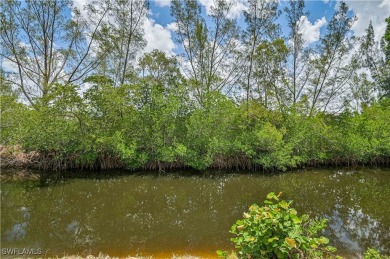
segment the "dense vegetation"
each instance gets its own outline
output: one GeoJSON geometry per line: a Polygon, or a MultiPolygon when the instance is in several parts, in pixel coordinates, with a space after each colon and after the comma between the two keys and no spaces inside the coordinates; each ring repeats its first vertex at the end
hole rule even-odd
{"type": "Polygon", "coordinates": [[[375,41],[374,29],[370,23],[364,37],[353,37],[350,30],[356,19],[343,1],[327,26],[326,32],[316,44],[306,44],[299,29],[301,18],[305,14],[303,1],[290,1],[290,6],[284,10],[290,30],[289,35],[283,36],[276,20],[282,13],[275,1],[248,1],[249,7],[244,13],[246,25],[241,30],[230,14],[230,1],[218,0],[210,14],[202,14],[197,0],[172,1],[171,14],[176,24],[177,43],[183,48],[182,58],[178,59],[156,50],[137,59],[137,51],[145,45],[140,24],[147,18],[148,3],[140,0],[102,0],[85,8],[89,19],[74,7],[71,19],[63,14],[71,5],[72,1],[27,1],[22,4],[11,0],[1,2],[1,57],[15,67],[14,71],[1,69],[1,144],[7,146],[20,145],[27,152],[36,151],[35,166],[60,170],[73,168],[96,169],[119,168],[140,169],[158,169],[190,167],[201,170],[209,167],[280,170],[310,165],[388,164],[390,156],[390,103],[389,99],[390,57],[390,17],[387,21],[387,29],[380,42],[375,41]]]}
{"type": "Polygon", "coordinates": [[[179,88],[166,96],[156,84],[150,91],[151,102],[138,108],[139,103],[135,103],[139,85],[125,85],[114,88],[106,82],[98,81],[80,98],[77,94],[77,87],[73,85],[56,85],[42,101],[46,101],[36,110],[19,103],[11,96],[2,96],[2,143],[9,145],[20,144],[28,151],[38,151],[42,156],[42,165],[56,169],[77,168],[140,168],[161,169],[172,167],[192,167],[198,169],[204,169],[208,167],[226,168],[267,169],[282,169],[293,168],[305,165],[327,165],[385,164],[389,162],[390,150],[390,103],[388,99],[363,107],[362,113],[346,111],[338,115],[319,113],[314,116],[299,114],[296,109],[283,112],[269,110],[255,102],[250,102],[248,110],[246,105],[239,105],[220,93],[213,92],[208,95],[202,108],[181,101],[183,92],[179,88]]]}

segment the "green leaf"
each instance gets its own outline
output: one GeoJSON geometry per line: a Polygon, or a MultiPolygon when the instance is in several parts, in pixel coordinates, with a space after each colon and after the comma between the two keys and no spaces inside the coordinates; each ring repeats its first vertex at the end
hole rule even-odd
{"type": "Polygon", "coordinates": [[[290,238],[286,237],[288,238],[285,238],[285,242],[287,243],[290,248],[292,248],[296,247],[296,241],[294,239],[290,238]]]}
{"type": "Polygon", "coordinates": [[[268,194],[266,198],[272,200],[270,199],[274,199],[277,198],[274,192],[272,192],[268,194]]]}
{"type": "Polygon", "coordinates": [[[328,244],[329,243],[329,239],[323,236],[322,235],[319,239],[320,243],[323,244],[328,244]]]}
{"type": "Polygon", "coordinates": [[[289,204],[285,201],[284,200],[279,203],[279,204],[282,208],[287,209],[289,206],[289,204]]]}
{"type": "Polygon", "coordinates": [[[216,252],[218,256],[218,257],[227,258],[228,256],[228,252],[227,251],[217,250],[216,252]]]}
{"type": "Polygon", "coordinates": [[[276,240],[280,240],[279,239],[278,237],[271,237],[273,238],[269,238],[268,241],[270,243],[276,240]]]}
{"type": "Polygon", "coordinates": [[[298,217],[296,215],[292,215],[291,218],[293,220],[294,224],[298,224],[302,223],[302,220],[298,217]]]}

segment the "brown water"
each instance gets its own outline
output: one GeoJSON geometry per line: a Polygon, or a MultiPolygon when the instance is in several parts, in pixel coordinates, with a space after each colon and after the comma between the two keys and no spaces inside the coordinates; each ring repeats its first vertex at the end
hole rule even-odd
{"type": "Polygon", "coordinates": [[[390,254],[390,170],[318,170],[270,175],[256,174],[237,174],[218,172],[196,175],[186,172],[162,175],[140,173],[131,175],[102,176],[90,178],[74,177],[70,179],[60,178],[37,181],[3,181],[1,188],[1,248],[40,248],[45,256],[78,254],[83,255],[104,253],[112,256],[151,255],[158,257],[187,254],[209,257],[215,256],[215,251],[219,249],[233,250],[229,232],[230,227],[253,202],[262,203],[267,193],[282,191],[284,199],[292,199],[299,214],[308,213],[312,216],[325,217],[329,219],[329,227],[325,234],[332,240],[332,244],[338,248],[340,254],[355,257],[365,251],[367,247],[374,247],[386,254],[390,254]]]}

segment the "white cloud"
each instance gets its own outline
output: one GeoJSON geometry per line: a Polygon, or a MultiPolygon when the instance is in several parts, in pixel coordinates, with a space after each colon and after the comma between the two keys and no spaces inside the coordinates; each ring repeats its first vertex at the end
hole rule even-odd
{"type": "Polygon", "coordinates": [[[247,9],[246,3],[248,2],[245,0],[236,0],[238,1],[234,1],[230,11],[228,15],[228,18],[234,19],[235,18],[239,18],[243,11],[247,9]]]}
{"type": "MultiPolygon", "coordinates": [[[[228,2],[232,4],[232,6],[227,16],[228,18],[233,19],[239,18],[243,11],[247,9],[247,5],[248,1],[246,0],[228,0],[228,2]]],[[[199,1],[206,9],[206,13],[209,14],[212,12],[212,8],[215,7],[216,0],[200,0],[199,1]]]]}
{"type": "MultiPolygon", "coordinates": [[[[82,17],[87,18],[88,16],[88,12],[83,8],[85,8],[87,4],[91,4],[93,0],[77,0],[73,1],[73,8],[77,8],[79,10],[82,17]]],[[[72,9],[71,13],[72,17],[74,17],[74,13],[72,9]]]]}
{"type": "Polygon", "coordinates": [[[356,36],[360,36],[364,35],[367,28],[371,19],[375,33],[376,40],[380,40],[384,33],[386,28],[386,24],[385,19],[389,16],[390,12],[390,0],[372,1],[366,1],[346,0],[347,5],[351,8],[356,15],[358,19],[355,23],[352,28],[356,36]]]}
{"type": "Polygon", "coordinates": [[[153,0],[157,5],[161,7],[170,6],[171,0],[153,0]]]}
{"type": "Polygon", "coordinates": [[[10,61],[7,59],[3,59],[1,65],[5,72],[18,72],[18,68],[16,64],[15,63],[10,61]]]}
{"type": "Polygon", "coordinates": [[[146,19],[143,26],[145,39],[147,40],[147,44],[143,52],[150,52],[156,49],[164,52],[168,55],[173,55],[173,49],[176,47],[172,39],[170,28],[165,28],[159,24],[155,23],[155,21],[151,19],[146,19]]]}
{"type": "Polygon", "coordinates": [[[73,2],[73,6],[77,8],[82,11],[83,9],[86,4],[92,2],[88,0],[76,0],[74,1],[73,2]]]}
{"type": "Polygon", "coordinates": [[[306,16],[302,16],[300,20],[300,33],[302,33],[302,36],[305,42],[305,45],[309,45],[311,43],[318,41],[320,37],[320,28],[326,24],[326,20],[325,17],[320,18],[322,19],[317,19],[314,24],[311,23],[306,16]]]}
{"type": "MultiPolygon", "coordinates": [[[[143,25],[144,32],[144,36],[147,42],[145,49],[139,51],[138,55],[142,55],[144,53],[150,52],[156,49],[164,52],[168,55],[173,55],[173,49],[176,47],[172,39],[171,32],[175,27],[175,23],[168,24],[166,28],[157,23],[151,18],[146,18],[143,25]]],[[[87,3],[91,3],[93,0],[76,0],[73,5],[81,10],[82,15],[88,15],[87,13],[83,8],[87,3]]],[[[154,0],[160,7],[169,5],[172,0],[154,0]]],[[[111,21],[114,23],[116,21],[111,21]]]]}
{"type": "Polygon", "coordinates": [[[172,23],[167,24],[166,28],[171,31],[174,32],[176,32],[178,29],[177,24],[176,22],[172,22],[172,23]]]}
{"type": "Polygon", "coordinates": [[[212,1],[208,0],[199,0],[200,3],[204,6],[205,6],[206,10],[206,13],[209,14],[211,13],[212,6],[213,7],[215,6],[215,2],[211,0],[212,1]]]}

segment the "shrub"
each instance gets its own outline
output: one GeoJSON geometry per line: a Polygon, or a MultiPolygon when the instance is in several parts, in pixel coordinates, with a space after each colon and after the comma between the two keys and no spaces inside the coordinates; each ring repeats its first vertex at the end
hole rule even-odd
{"type": "MultiPolygon", "coordinates": [[[[291,207],[292,201],[279,200],[281,193],[278,196],[273,193],[269,193],[263,207],[261,207],[256,204],[250,205],[249,211],[244,213],[244,218],[236,222],[231,228],[231,233],[236,236],[230,240],[234,243],[240,258],[321,258],[325,255],[329,257],[334,257],[333,254],[337,249],[328,245],[329,239],[323,236],[318,236],[319,232],[325,228],[327,223],[327,219],[317,220],[309,219],[309,215],[303,215],[299,217],[296,210],[291,207]]],[[[222,257],[227,257],[227,252],[218,251],[217,253],[222,257]]]]}
{"type": "Polygon", "coordinates": [[[379,253],[380,252],[372,248],[369,248],[364,254],[364,259],[390,259],[390,256],[384,256],[379,253]]]}

